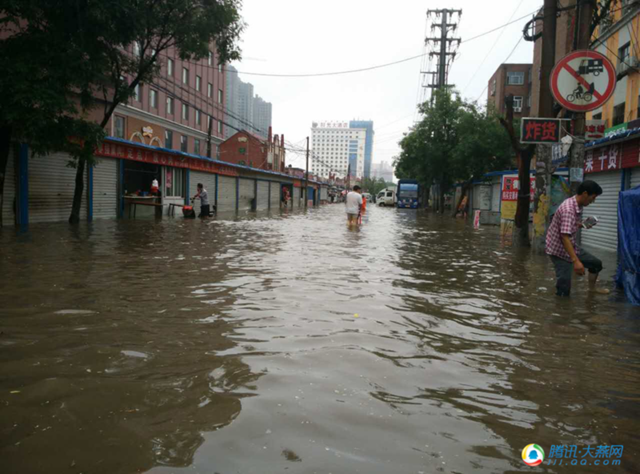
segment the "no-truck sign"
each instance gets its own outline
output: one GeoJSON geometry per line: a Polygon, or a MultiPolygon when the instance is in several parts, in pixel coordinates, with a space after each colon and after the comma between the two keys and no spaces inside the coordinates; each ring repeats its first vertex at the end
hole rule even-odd
{"type": "Polygon", "coordinates": [[[568,110],[578,112],[586,112],[600,107],[610,98],[614,91],[616,82],[616,72],[614,67],[607,57],[595,51],[587,50],[580,50],[568,54],[555,65],[550,78],[552,93],[556,101],[568,110]]]}

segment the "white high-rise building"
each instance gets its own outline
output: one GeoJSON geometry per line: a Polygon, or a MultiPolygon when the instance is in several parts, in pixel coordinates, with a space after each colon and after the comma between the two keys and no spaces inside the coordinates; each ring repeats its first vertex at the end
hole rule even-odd
{"type": "Polygon", "coordinates": [[[351,178],[362,178],[364,175],[366,128],[349,128],[349,122],[326,122],[312,122],[311,169],[313,174],[325,178],[331,173],[340,178],[346,177],[351,164],[351,178]]]}
{"type": "Polygon", "coordinates": [[[393,182],[394,174],[394,168],[385,161],[380,161],[382,162],[372,165],[372,178],[381,178],[388,182],[393,182]]]}

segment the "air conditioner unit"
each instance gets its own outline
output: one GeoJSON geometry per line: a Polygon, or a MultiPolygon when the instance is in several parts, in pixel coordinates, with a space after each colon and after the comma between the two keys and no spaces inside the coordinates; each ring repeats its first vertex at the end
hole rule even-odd
{"type": "Polygon", "coordinates": [[[617,75],[622,75],[628,73],[630,69],[636,68],[640,66],[640,62],[638,58],[634,56],[629,56],[623,61],[619,61],[617,65],[616,71],[617,75]]]}
{"type": "Polygon", "coordinates": [[[522,107],[515,107],[513,108],[514,112],[522,112],[522,107]]]}

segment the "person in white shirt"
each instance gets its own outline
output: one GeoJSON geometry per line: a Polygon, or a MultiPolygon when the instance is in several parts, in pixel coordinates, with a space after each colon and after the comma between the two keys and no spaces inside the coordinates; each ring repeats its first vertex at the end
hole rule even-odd
{"type": "Polygon", "coordinates": [[[358,218],[361,212],[363,202],[361,194],[361,188],[357,185],[353,187],[353,191],[348,193],[345,200],[347,217],[349,226],[356,225],[358,224],[358,218]]]}

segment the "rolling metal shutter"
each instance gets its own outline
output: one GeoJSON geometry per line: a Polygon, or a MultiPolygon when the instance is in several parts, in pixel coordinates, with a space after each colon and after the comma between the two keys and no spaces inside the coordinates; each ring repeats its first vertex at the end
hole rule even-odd
{"type": "Polygon", "coordinates": [[[219,175],[218,182],[219,187],[218,194],[218,202],[217,211],[222,212],[235,211],[236,207],[236,178],[219,175]]]}
{"type": "Polygon", "coordinates": [[[277,182],[271,182],[271,193],[270,197],[271,203],[271,208],[272,210],[277,209],[279,209],[280,205],[280,196],[281,184],[277,182]]]}
{"type": "MultiPolygon", "coordinates": [[[[69,160],[69,155],[61,153],[36,157],[29,159],[28,171],[29,187],[28,191],[29,209],[29,223],[66,221],[70,216],[74,194],[76,169],[66,166],[69,160]]],[[[85,173],[85,183],[80,212],[80,220],[87,219],[87,182],[85,173]]]]}
{"type": "Polygon", "coordinates": [[[251,210],[251,204],[254,197],[254,192],[255,180],[251,179],[246,179],[240,178],[239,182],[240,184],[238,210],[251,210]]]}
{"type": "Polygon", "coordinates": [[[99,160],[93,170],[93,219],[108,219],[117,217],[118,197],[118,160],[114,159],[105,158],[99,160]]]}
{"type": "Polygon", "coordinates": [[[592,180],[598,183],[603,189],[603,194],[597,197],[596,202],[584,208],[583,213],[583,218],[590,216],[596,216],[599,220],[598,224],[592,228],[582,230],[582,245],[595,249],[600,249],[612,251],[617,251],[617,222],[618,218],[617,213],[618,197],[621,187],[622,171],[616,171],[612,172],[596,173],[587,175],[586,179],[592,180]]]}
{"type": "Polygon", "coordinates": [[[494,212],[499,212],[500,210],[500,204],[501,198],[500,200],[501,195],[500,190],[501,185],[499,181],[498,183],[493,183],[492,186],[492,202],[491,211],[494,212]]]}
{"type": "Polygon", "coordinates": [[[640,167],[637,167],[632,169],[632,171],[630,183],[631,188],[633,188],[637,186],[640,186],[640,167]]]}
{"type": "MultiPolygon", "coordinates": [[[[195,171],[189,171],[189,198],[193,197],[197,192],[197,184],[201,182],[208,193],[209,202],[210,206],[215,205],[215,201],[216,175],[212,173],[207,173],[195,171]]],[[[195,204],[200,204],[199,199],[195,204]]]]}
{"type": "Polygon", "coordinates": [[[14,200],[15,200],[16,192],[15,160],[12,152],[9,156],[6,168],[4,182],[3,203],[1,211],[2,213],[2,225],[6,227],[15,225],[14,200]]]}
{"type": "Polygon", "coordinates": [[[269,205],[269,182],[263,181],[258,181],[257,186],[258,186],[257,199],[257,210],[264,210],[268,209],[269,205]]]}
{"type": "Polygon", "coordinates": [[[301,207],[301,194],[302,188],[296,187],[294,187],[293,198],[293,208],[297,208],[301,207]]]}

